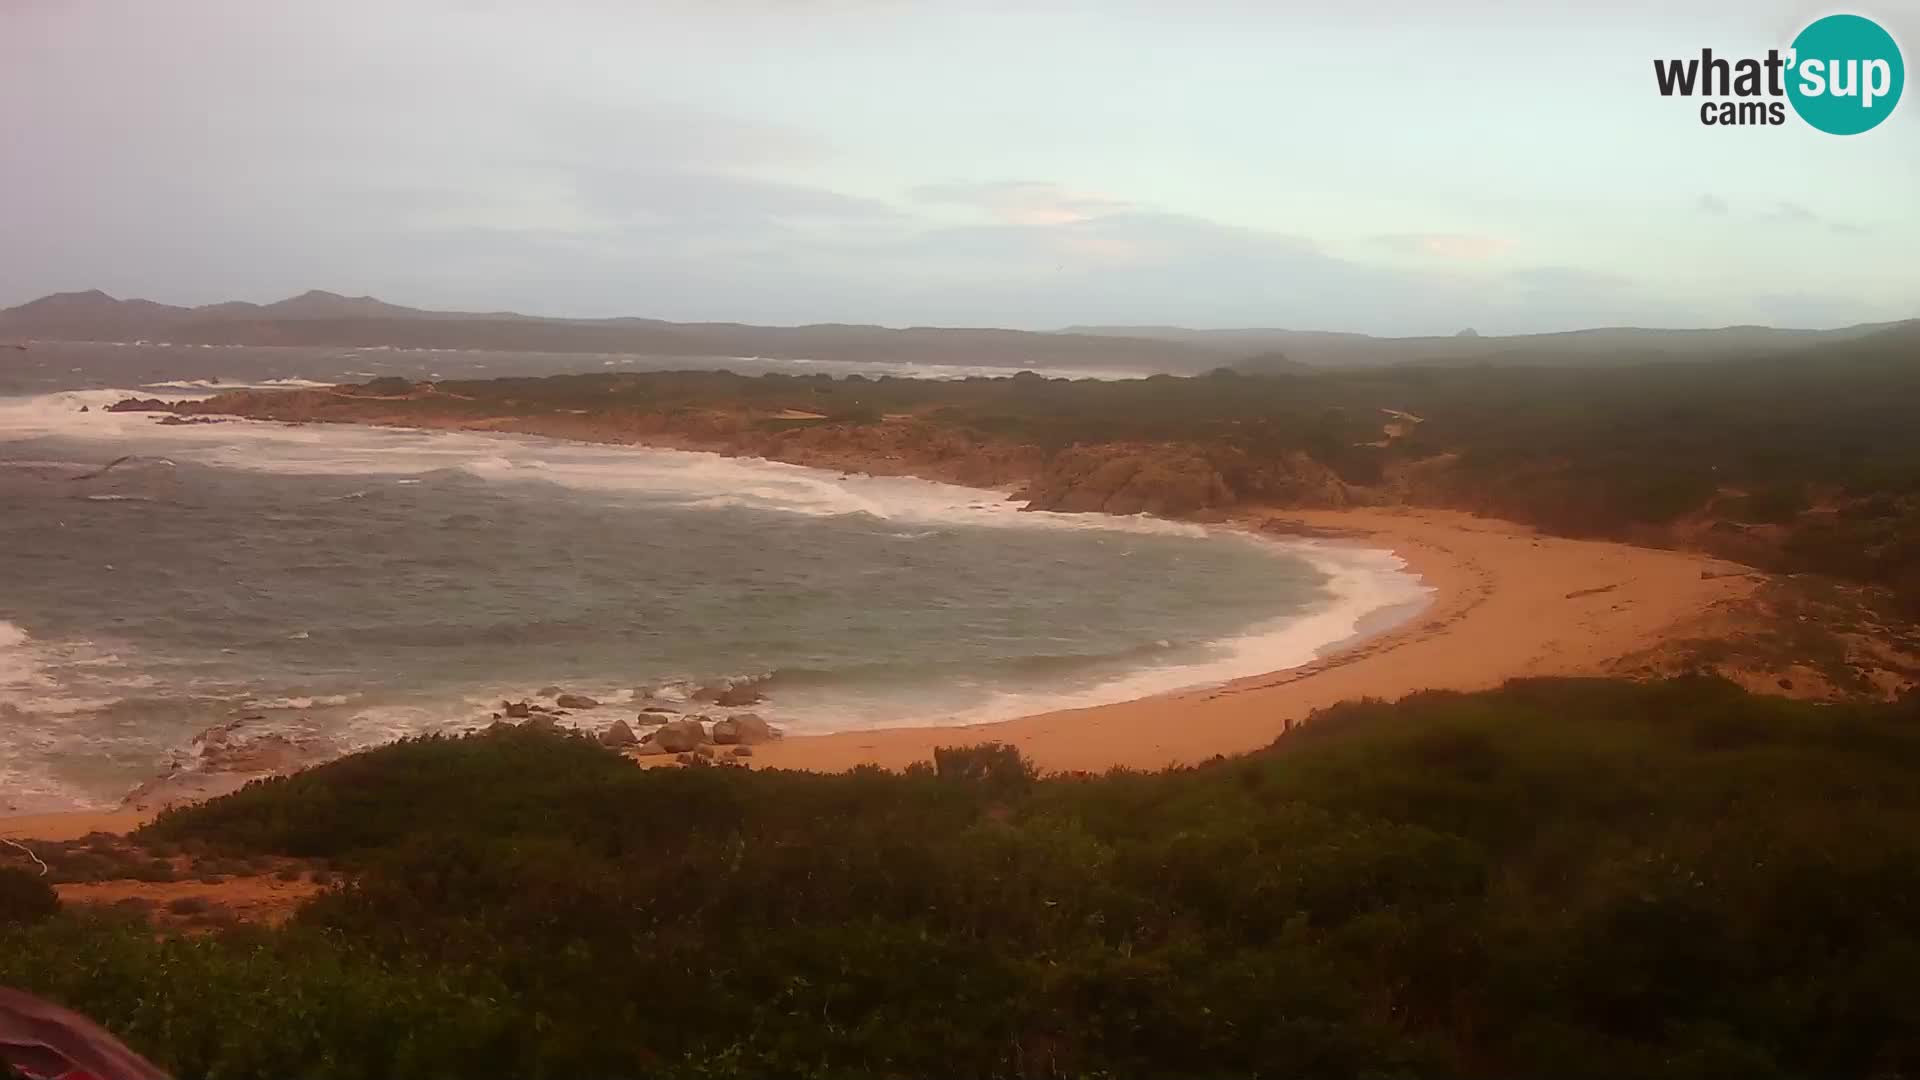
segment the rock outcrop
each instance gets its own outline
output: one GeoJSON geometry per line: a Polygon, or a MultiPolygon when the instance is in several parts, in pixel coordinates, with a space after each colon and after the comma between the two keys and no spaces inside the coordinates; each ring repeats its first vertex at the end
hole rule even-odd
{"type": "Polygon", "coordinates": [[[1181,515],[1229,504],[1234,496],[1217,470],[1206,458],[1187,447],[1115,445],[1075,447],[1057,453],[1018,496],[1026,500],[1029,509],[1088,513],[1181,515]]]}
{"type": "Polygon", "coordinates": [[[173,412],[173,406],[169,403],[156,398],[128,398],[105,406],[105,412],[173,412]]]}
{"type": "Polygon", "coordinates": [[[692,700],[711,703],[724,707],[742,707],[759,703],[764,697],[755,680],[735,682],[712,682],[699,687],[690,695],[692,700]]]}
{"type": "Polygon", "coordinates": [[[569,693],[561,693],[556,696],[555,701],[556,706],[563,709],[585,710],[599,707],[600,702],[586,695],[569,693]]]}
{"type": "Polygon", "coordinates": [[[1353,502],[1349,487],[1330,469],[1297,450],[1259,459],[1228,447],[1206,449],[1168,444],[1106,444],[1074,447],[1055,454],[1038,475],[1016,494],[1030,509],[1068,512],[1186,516],[1255,499],[1288,506],[1336,507],[1353,502]]]}
{"type": "Polygon", "coordinates": [[[706,726],[697,718],[684,718],[666,723],[649,735],[646,742],[658,746],[661,752],[672,753],[689,752],[711,741],[706,726]]]}
{"type": "Polygon", "coordinates": [[[618,720],[599,735],[599,741],[602,745],[612,748],[621,748],[637,745],[640,740],[625,720],[618,720]]]}
{"type": "Polygon", "coordinates": [[[777,733],[763,718],[753,713],[741,713],[714,723],[711,732],[713,743],[724,745],[757,744],[776,738],[777,733]]]}

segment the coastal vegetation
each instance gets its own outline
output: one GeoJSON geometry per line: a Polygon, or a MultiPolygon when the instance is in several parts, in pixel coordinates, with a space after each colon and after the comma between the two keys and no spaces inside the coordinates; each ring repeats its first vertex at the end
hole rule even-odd
{"type": "Polygon", "coordinates": [[[1920,1070],[1920,783],[1915,703],[1819,706],[1751,695],[1716,679],[1520,681],[1480,694],[1433,693],[1326,709],[1257,755],[1166,772],[1039,776],[1008,747],[955,748],[904,774],[862,769],[834,776],[709,766],[645,771],[579,737],[525,727],[393,744],[159,817],[135,842],[227,860],[325,860],[341,877],[282,926],[161,930],[137,916],[10,902],[0,914],[0,978],[85,1011],[178,1075],[1619,1077],[1903,1076],[1920,1070]]]}

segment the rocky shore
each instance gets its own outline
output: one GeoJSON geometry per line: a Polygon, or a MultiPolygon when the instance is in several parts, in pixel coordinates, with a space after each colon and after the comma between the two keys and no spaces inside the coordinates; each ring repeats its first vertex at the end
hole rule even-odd
{"type": "Polygon", "coordinates": [[[1387,501],[1387,493],[1346,483],[1333,470],[1299,450],[1260,458],[1232,446],[1138,441],[1107,442],[1050,449],[947,422],[935,410],[851,421],[767,407],[575,410],[534,409],[501,416],[428,383],[388,387],[341,386],[327,389],[230,391],[201,401],[172,402],[132,398],[108,407],[112,411],[157,412],[176,420],[234,417],[295,423],[349,423],[429,429],[519,433],[599,443],[625,444],[753,457],[839,472],[911,476],[961,485],[1003,490],[1033,510],[1214,518],[1247,501],[1327,510],[1387,501]]]}
{"type": "MultiPolygon", "coordinates": [[[[691,685],[670,682],[637,688],[607,702],[551,684],[516,700],[501,700],[496,707],[449,731],[506,730],[518,727],[573,733],[650,766],[719,763],[746,765],[757,747],[784,738],[784,732],[750,709],[767,701],[759,679],[746,678],[691,685]]],[[[170,760],[165,771],[135,788],[120,805],[125,811],[152,812],[170,805],[207,799],[234,791],[253,780],[290,773],[339,757],[355,749],[325,734],[296,729],[298,719],[287,710],[247,710],[205,728],[170,760]]]]}
{"type": "MultiPolygon", "coordinates": [[[[528,435],[755,457],[844,472],[903,475],[1001,490],[1035,510],[1152,514],[1347,537],[1396,551],[1440,591],[1441,601],[1415,624],[1337,658],[1198,698],[1186,695],[1012,721],[965,733],[940,728],[854,732],[756,743],[757,727],[735,715],[710,715],[755,703],[706,701],[707,713],[643,702],[632,718],[596,717],[591,736],[646,763],[689,763],[744,747],[757,765],[833,770],[870,762],[899,767],[924,758],[940,740],[987,736],[1010,742],[1047,768],[1157,767],[1262,746],[1309,709],[1341,699],[1434,688],[1479,689],[1518,674],[1711,670],[1743,683],[1825,700],[1896,694],[1913,683],[1906,655],[1885,659],[1870,649],[1858,603],[1812,616],[1800,588],[1774,582],[1756,596],[1762,578],[1656,535],[1681,551],[1551,536],[1522,525],[1445,510],[1414,509],[1443,488],[1414,474],[1445,469],[1443,459],[1422,460],[1363,485],[1348,482],[1305,451],[1252,454],[1225,441],[1038,443],[932,410],[839,418],[774,401],[730,401],[710,407],[647,405],[573,409],[521,398],[515,383],[483,401],[431,384],[395,383],[292,391],[234,391],[196,402],[128,401],[112,408],[190,418],[238,417],[294,423],[344,423],[528,435]],[[1101,737],[1099,721],[1125,728],[1101,737]],[[1269,511],[1284,507],[1288,517],[1274,524],[1269,511]],[[1450,610],[1463,597],[1480,608],[1450,610]],[[1787,599],[1755,606],[1782,589],[1787,599]]],[[[502,709],[498,722],[580,724],[565,717],[555,689],[551,704],[522,699],[523,716],[502,709]]],[[[1384,438],[1397,439],[1420,420],[1396,414],[1384,438]]]]}

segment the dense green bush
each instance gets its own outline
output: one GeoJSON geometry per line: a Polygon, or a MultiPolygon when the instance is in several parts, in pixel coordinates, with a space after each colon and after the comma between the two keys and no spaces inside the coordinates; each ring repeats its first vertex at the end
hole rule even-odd
{"type": "Polygon", "coordinates": [[[51,917],[59,911],[61,905],[57,892],[41,877],[16,868],[0,867],[0,925],[34,923],[51,917]]]}
{"type": "Polygon", "coordinates": [[[63,917],[0,937],[0,976],[82,1007],[183,1075],[1188,1076],[1904,1076],[1920,1070],[1920,731],[1914,706],[1825,707],[1748,696],[1724,682],[1543,681],[1330,709],[1257,756],[1167,773],[1038,778],[1005,747],[942,752],[938,769],[818,775],[730,769],[639,770],[574,738],[525,732],[400,743],[162,817],[146,836],[243,852],[324,855],[350,868],[352,883],[313,900],[289,928],[171,941],[120,925],[63,917]]]}

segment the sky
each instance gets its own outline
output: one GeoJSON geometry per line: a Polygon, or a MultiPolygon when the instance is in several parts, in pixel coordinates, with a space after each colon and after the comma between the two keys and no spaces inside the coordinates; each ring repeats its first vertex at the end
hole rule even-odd
{"type": "Polygon", "coordinates": [[[176,304],[275,299],[316,288],[435,308],[790,324],[820,322],[1056,328],[1076,324],[1253,326],[1395,334],[1522,333],[1596,326],[1838,325],[1920,317],[1920,89],[1869,134],[1836,138],[1805,126],[1705,128],[1693,102],[1657,94],[1654,58],[1761,55],[1838,9],[1876,18],[1920,66],[1920,0],[1876,0],[1840,9],[1804,0],[1459,0],[916,3],[905,0],[544,0],[0,0],[0,305],[88,287],[176,304]]]}

